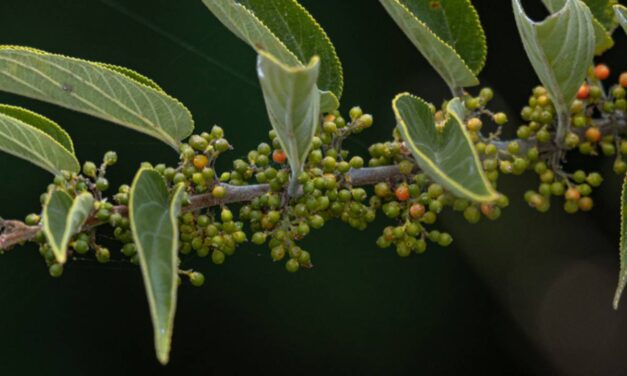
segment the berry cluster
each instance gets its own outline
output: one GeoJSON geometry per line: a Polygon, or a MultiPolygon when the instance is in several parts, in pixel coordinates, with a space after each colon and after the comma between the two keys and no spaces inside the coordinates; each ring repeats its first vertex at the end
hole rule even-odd
{"type": "MultiPolygon", "coordinates": [[[[510,201],[502,194],[494,202],[481,204],[454,196],[421,172],[395,129],[392,140],[371,145],[367,162],[360,156],[352,156],[342,145],[345,139],[372,126],[374,117],[353,106],[345,119],[338,110],[322,117],[303,170],[295,176],[297,191],[288,193],[291,177],[287,157],[275,132],[269,131],[269,143],[262,142],[244,158],[234,160],[230,170],[219,174],[214,170],[218,157],[232,148],[220,127],[214,126],[211,131],[193,135],[180,148],[180,162],[175,166],[141,164],[160,172],[170,189],[183,184],[187,193],[186,206],[179,218],[181,266],[191,256],[211,259],[214,264],[222,264],[243,243],[249,240],[256,245],[267,244],[271,260],[283,262],[288,272],[312,267],[312,255],[297,244],[314,229],[319,229],[329,220],[338,219],[359,230],[363,230],[375,219],[378,209],[394,223],[384,228],[376,244],[383,248],[394,246],[398,255],[404,257],[425,252],[428,241],[444,248],[453,242],[451,235],[433,227],[439,216],[447,207],[462,214],[469,223],[477,223],[482,216],[495,221],[510,201]],[[238,201],[233,211],[226,206],[228,192],[247,185],[259,188],[253,196],[238,201]],[[389,169],[388,174],[376,180],[355,182],[354,176],[365,169],[389,169]],[[198,197],[204,199],[205,205],[189,205],[198,197]]],[[[537,86],[520,114],[526,123],[517,128],[517,140],[501,141],[501,134],[508,119],[504,113],[491,111],[488,106],[494,95],[490,88],[482,88],[476,96],[464,92],[463,100],[466,108],[465,126],[475,146],[488,179],[496,189],[499,174],[519,175],[531,170],[539,176],[540,182],[537,191],[527,191],[524,199],[539,212],[549,210],[551,196],[563,196],[565,212],[587,211],[593,208],[592,190],[604,181],[599,173],[579,170],[569,173],[562,169],[566,150],[578,149],[582,154],[616,156],[614,171],[622,175],[627,169],[622,155],[627,155],[627,140],[622,139],[625,124],[627,73],[621,74],[618,83],[605,90],[602,83],[610,76],[606,65],[597,65],[581,87],[571,108],[571,128],[563,141],[555,140],[557,115],[545,88],[537,86]],[[485,132],[484,123],[489,124],[490,132],[485,132]]],[[[73,237],[68,254],[76,259],[92,256],[104,264],[114,257],[137,265],[139,260],[126,210],[129,200],[129,185],[121,185],[110,200],[103,195],[109,188],[105,170],[117,162],[117,154],[108,151],[99,166],[92,162],[84,163],[81,174],[65,173],[56,177],[41,198],[42,205],[53,190],[63,190],[73,197],[87,191],[95,198],[92,214],[82,232],[73,237]],[[112,255],[109,249],[99,244],[95,229],[102,224],[110,225],[115,239],[121,243],[120,253],[112,255]]],[[[37,243],[52,276],[61,276],[64,267],[58,263],[41,230],[33,240],[37,243]]],[[[204,276],[198,271],[180,269],[178,275],[187,277],[193,286],[204,284],[204,276]]],[[[30,226],[39,226],[41,219],[40,214],[29,214],[24,222],[30,226]]],[[[436,121],[445,119],[444,110],[433,109],[436,121]]]]}

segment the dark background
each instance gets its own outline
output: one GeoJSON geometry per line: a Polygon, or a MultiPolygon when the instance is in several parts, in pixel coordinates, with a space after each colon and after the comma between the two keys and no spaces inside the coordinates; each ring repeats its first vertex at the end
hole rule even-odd
{"type": "MultiPolygon", "coordinates": [[[[365,232],[358,232],[339,222],[333,222],[304,241],[317,267],[291,276],[280,263],[273,265],[265,248],[245,245],[222,266],[213,266],[208,259],[192,264],[207,275],[204,288],[181,287],[171,361],[167,367],[159,366],[154,356],[151,326],[139,269],[123,263],[100,265],[92,261],[70,262],[62,279],[51,279],[34,246],[17,247],[0,258],[0,375],[123,375],[140,373],[178,375],[188,371],[196,374],[293,373],[423,374],[548,375],[627,375],[627,303],[617,313],[610,308],[618,269],[620,179],[611,173],[611,159],[585,159],[572,155],[569,166],[603,171],[607,181],[594,194],[596,209],[590,214],[566,215],[557,203],[548,214],[538,214],[523,203],[523,192],[538,185],[533,175],[503,179],[500,188],[513,202],[498,222],[469,225],[457,214],[447,213],[437,225],[452,233],[456,241],[447,249],[431,246],[426,254],[401,260],[392,250],[380,250],[373,243],[387,221],[380,219],[365,232]]],[[[0,43],[26,45],[54,52],[126,66],[146,74],[192,109],[199,132],[219,123],[236,149],[226,157],[223,166],[264,140],[269,127],[254,69],[254,52],[227,31],[198,0],[4,0],[0,2],[0,43]]],[[[389,138],[394,124],[389,102],[396,93],[406,90],[438,103],[448,95],[446,87],[375,1],[302,0],[332,38],[345,68],[344,111],[356,103],[375,115],[375,126],[347,145],[363,155],[368,144],[389,138]]],[[[0,101],[25,106],[57,120],[73,137],[80,160],[98,160],[107,149],[117,150],[121,161],[109,174],[114,185],[130,181],[140,161],[175,163],[176,155],[160,142],[120,127],[42,103],[2,94],[0,101]]],[[[508,112],[512,125],[506,134],[513,135],[519,112],[536,80],[519,41],[509,1],[475,0],[489,43],[488,63],[480,79],[496,91],[495,109],[508,112]]],[[[52,177],[26,162],[0,154],[0,215],[17,219],[38,208],[38,197],[52,177]]],[[[626,37],[617,31],[617,46],[604,57],[615,73],[626,68],[626,37]]],[[[524,2],[534,17],[544,16],[538,0],[524,2]]]]}

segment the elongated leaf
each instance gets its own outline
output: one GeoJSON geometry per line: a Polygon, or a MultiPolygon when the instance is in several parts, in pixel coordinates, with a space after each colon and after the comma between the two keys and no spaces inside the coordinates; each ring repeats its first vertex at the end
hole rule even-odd
{"type": "Polygon", "coordinates": [[[0,150],[26,160],[54,174],[58,174],[62,171],[79,172],[80,166],[74,154],[72,143],[67,134],[55,123],[44,117],[20,108],[2,105],[0,109],[0,150]]]}
{"type": "Polygon", "coordinates": [[[623,183],[621,199],[621,233],[619,251],[620,264],[619,279],[617,288],[615,294],[613,304],[614,309],[618,309],[619,304],[623,290],[627,284],[627,175],[626,175],[623,183]]]}
{"type": "Polygon", "coordinates": [[[435,181],[457,196],[480,202],[489,202],[496,199],[497,195],[485,175],[476,152],[463,124],[464,106],[457,97],[448,103],[447,110],[448,118],[443,126],[436,126],[433,113],[429,107],[428,103],[419,98],[407,93],[398,95],[393,101],[393,108],[401,136],[414,157],[419,167],[435,181]]]}
{"type": "Polygon", "coordinates": [[[323,95],[321,111],[328,112],[337,109],[343,89],[343,76],[342,67],[333,45],[324,31],[311,15],[296,0],[203,0],[203,2],[227,28],[257,51],[264,50],[276,57],[280,62],[287,66],[304,66],[316,55],[322,60],[317,85],[323,95]]]}
{"type": "Polygon", "coordinates": [[[40,130],[47,134],[55,140],[71,153],[74,153],[74,146],[69,134],[56,123],[48,118],[26,109],[19,107],[1,104],[0,105],[0,112],[8,116],[15,118],[40,130]]]}
{"type": "Polygon", "coordinates": [[[66,262],[68,246],[73,235],[78,233],[92,211],[94,200],[93,196],[88,193],[83,193],[77,196],[73,200],[69,194],[63,191],[54,191],[49,194],[46,202],[43,208],[43,229],[49,244],[52,249],[58,263],[62,264],[66,262]]]}
{"type": "Polygon", "coordinates": [[[592,21],[592,16],[587,6],[578,0],[568,0],[560,10],[554,13],[541,22],[535,22],[528,18],[523,9],[519,0],[512,0],[513,4],[515,17],[519,32],[529,59],[541,82],[547,89],[558,115],[558,123],[557,136],[558,142],[562,142],[570,123],[570,105],[574,99],[578,89],[586,76],[587,68],[591,64],[595,47],[594,27],[592,21]]]}
{"type": "Polygon", "coordinates": [[[168,189],[162,176],[156,170],[143,168],[138,172],[133,182],[130,193],[129,214],[131,228],[138,251],[142,273],[153,324],[155,346],[157,357],[162,364],[167,364],[169,356],[177,296],[178,248],[178,217],[184,195],[184,187],[180,185],[169,199],[168,189]]]}
{"type": "Polygon", "coordinates": [[[314,57],[307,67],[290,67],[284,65],[271,55],[261,51],[258,57],[257,71],[263,92],[269,119],[286,154],[292,171],[292,181],[296,181],[295,177],[302,169],[311,145],[319,119],[320,98],[315,85],[319,70],[319,59],[314,57]]]}
{"type": "MultiPolygon", "coordinates": [[[[613,47],[614,43],[613,39],[610,34],[612,29],[606,29],[604,25],[597,19],[596,14],[592,11],[593,17],[592,21],[594,29],[595,41],[595,54],[600,55],[612,47],[613,47]]],[[[551,13],[555,13],[565,6],[566,0],[543,0],[543,2],[547,8],[551,13]]],[[[597,2],[597,0],[587,0],[583,2],[590,6],[591,3],[597,2]]],[[[600,11],[600,4],[595,4],[598,12],[600,11]]]]}
{"type": "Polygon", "coordinates": [[[380,2],[406,35],[451,88],[457,88],[477,85],[479,82],[476,76],[484,66],[487,53],[485,35],[476,12],[469,0],[426,1],[422,0],[380,0],[380,2]]]}
{"type": "Polygon", "coordinates": [[[0,90],[48,102],[91,115],[125,126],[152,136],[176,148],[180,140],[188,136],[193,131],[193,121],[190,113],[179,101],[165,94],[133,71],[125,69],[63,56],[23,47],[4,46],[0,48],[0,90]]]}
{"type": "Polygon", "coordinates": [[[616,15],[616,17],[619,23],[625,32],[626,34],[627,32],[627,7],[626,7],[622,5],[614,5],[613,9],[616,15]]]}

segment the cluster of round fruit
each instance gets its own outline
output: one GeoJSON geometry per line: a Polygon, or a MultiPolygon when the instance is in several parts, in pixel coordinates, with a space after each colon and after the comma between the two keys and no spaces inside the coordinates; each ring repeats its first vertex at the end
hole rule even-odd
{"type": "MultiPolygon", "coordinates": [[[[288,271],[294,272],[303,267],[307,268],[312,266],[310,253],[297,246],[296,242],[306,236],[313,229],[320,229],[330,218],[339,218],[355,228],[362,229],[375,218],[375,210],[367,203],[367,194],[364,189],[351,187],[348,173],[352,169],[363,168],[364,162],[361,157],[349,157],[348,151],[340,149],[343,139],[373,125],[372,116],[355,107],[350,112],[350,122],[346,122],[339,112],[328,114],[324,117],[322,124],[313,141],[304,170],[295,177],[301,187],[296,197],[287,197],[284,193],[289,177],[285,154],[274,131],[270,132],[271,145],[263,143],[248,154],[248,162],[238,160],[234,162],[234,170],[229,174],[246,177],[254,174],[256,183],[269,183],[270,192],[254,199],[240,208],[240,219],[249,222],[253,234],[250,240],[256,244],[268,243],[272,260],[279,261],[287,258],[285,266],[288,271]],[[268,156],[272,155],[271,162],[268,156]]],[[[241,183],[248,184],[248,178],[241,183]]]]}
{"type": "MultiPolygon", "coordinates": [[[[87,192],[95,198],[94,205],[94,218],[103,222],[124,221],[128,224],[128,219],[113,211],[113,205],[103,198],[103,193],[109,189],[109,183],[105,176],[107,167],[114,165],[117,161],[117,153],[110,151],[104,154],[102,163],[98,166],[93,162],[87,160],[82,167],[82,174],[64,172],[54,178],[53,183],[48,186],[46,192],[39,197],[42,205],[46,203],[50,194],[54,191],[63,191],[73,198],[79,194],[87,192]]],[[[76,234],[70,244],[69,255],[75,254],[82,255],[86,254],[91,250],[98,262],[105,263],[109,261],[111,255],[109,249],[97,243],[93,231],[76,234]]],[[[35,241],[39,246],[39,251],[49,268],[50,276],[59,277],[63,272],[63,265],[57,262],[55,255],[42,230],[35,235],[35,241]]],[[[41,214],[31,213],[25,217],[25,224],[32,226],[39,225],[41,221],[41,214]]]]}

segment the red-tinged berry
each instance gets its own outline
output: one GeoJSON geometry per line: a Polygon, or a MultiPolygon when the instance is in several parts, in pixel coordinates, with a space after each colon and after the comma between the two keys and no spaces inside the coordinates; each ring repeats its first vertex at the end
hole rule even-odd
{"type": "Polygon", "coordinates": [[[591,127],[586,130],[585,134],[585,138],[589,141],[595,143],[599,142],[601,139],[601,131],[596,127],[591,127]]]}
{"type": "Polygon", "coordinates": [[[286,155],[284,151],[279,149],[276,149],[272,154],[273,161],[276,163],[281,164],[285,163],[286,159],[287,159],[286,155]]]}
{"type": "Polygon", "coordinates": [[[398,200],[401,201],[405,201],[409,199],[410,195],[409,190],[407,186],[403,184],[403,185],[398,186],[395,191],[395,195],[398,200]]]}
{"type": "Polygon", "coordinates": [[[411,206],[409,212],[411,217],[414,218],[418,218],[422,217],[425,213],[425,206],[421,204],[418,203],[411,206]]]}
{"type": "Polygon", "coordinates": [[[604,80],[608,78],[610,74],[610,70],[607,65],[603,64],[599,64],[595,66],[594,71],[595,76],[600,80],[604,80]]]}
{"type": "Polygon", "coordinates": [[[577,99],[583,100],[588,98],[590,90],[589,86],[586,82],[579,87],[579,88],[576,95],[577,99]]]}

